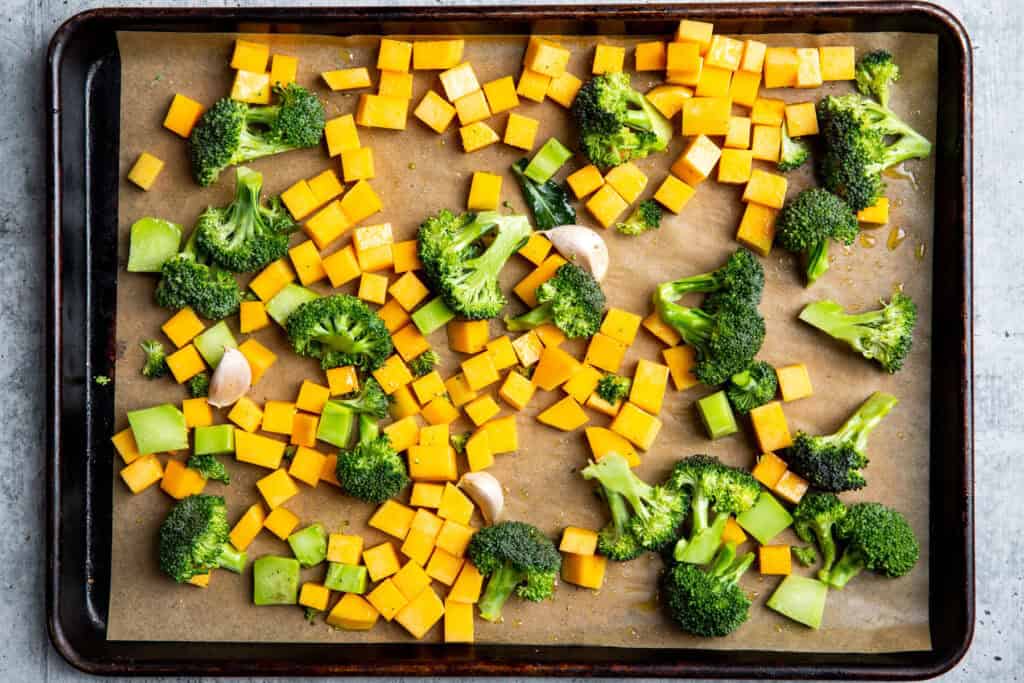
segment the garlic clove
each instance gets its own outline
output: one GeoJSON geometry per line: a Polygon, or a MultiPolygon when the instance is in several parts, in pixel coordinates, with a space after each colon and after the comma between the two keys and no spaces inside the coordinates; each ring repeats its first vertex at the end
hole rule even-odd
{"type": "Polygon", "coordinates": [[[597,232],[590,228],[578,225],[564,225],[542,232],[550,240],[557,251],[566,259],[589,271],[598,282],[602,281],[607,273],[610,260],[607,246],[603,239],[597,232]]]}
{"type": "Polygon", "coordinates": [[[464,473],[457,486],[468,495],[480,509],[486,524],[491,525],[500,520],[504,504],[504,494],[499,481],[492,475],[485,471],[464,473]]]}
{"type": "Polygon", "coordinates": [[[233,404],[250,391],[252,381],[252,374],[250,365],[244,354],[234,348],[225,348],[224,353],[211,378],[208,394],[208,404],[217,407],[225,407],[233,404]]]}

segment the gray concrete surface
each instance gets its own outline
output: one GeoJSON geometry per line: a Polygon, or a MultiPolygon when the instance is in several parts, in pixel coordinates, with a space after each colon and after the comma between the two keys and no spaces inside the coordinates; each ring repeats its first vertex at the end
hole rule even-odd
{"type": "MultiPolygon", "coordinates": [[[[1024,469],[1020,445],[1024,440],[1024,397],[1018,389],[1024,365],[1021,342],[1024,337],[1024,270],[1020,263],[1024,226],[1024,135],[1020,105],[1024,98],[1024,65],[1021,61],[1020,27],[1024,24],[1024,4],[1018,0],[942,0],[967,26],[974,44],[976,93],[975,100],[976,371],[977,483],[977,626],[973,647],[962,663],[942,679],[952,682],[1018,680],[1024,667],[1022,536],[1024,532],[1024,469]]],[[[0,21],[0,88],[5,122],[0,128],[0,161],[5,169],[0,187],[0,293],[0,383],[5,395],[0,405],[4,437],[0,443],[0,625],[0,681],[64,683],[86,678],[66,665],[49,645],[44,622],[43,451],[43,398],[44,198],[43,65],[47,41],[61,22],[82,9],[120,3],[82,0],[3,0],[0,21]]],[[[281,0],[275,4],[311,5],[317,2],[281,0]]],[[[421,4],[450,4],[445,0],[421,0],[421,4]]],[[[138,0],[131,5],[157,5],[138,0]]]]}

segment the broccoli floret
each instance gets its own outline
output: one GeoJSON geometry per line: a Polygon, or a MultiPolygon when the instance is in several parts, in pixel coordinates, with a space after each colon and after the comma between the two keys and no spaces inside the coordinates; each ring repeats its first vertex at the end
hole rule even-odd
{"type": "Polygon", "coordinates": [[[777,163],[778,170],[785,172],[791,171],[801,166],[810,158],[810,154],[808,146],[803,140],[791,138],[788,133],[788,128],[785,122],[781,125],[781,148],[779,161],[777,163]]]}
{"type": "Polygon", "coordinates": [[[900,79],[900,70],[891,53],[885,50],[877,50],[868,53],[859,60],[855,69],[855,77],[857,88],[861,94],[873,97],[879,101],[883,107],[888,107],[890,85],[900,79]]]}
{"type": "Polygon", "coordinates": [[[327,369],[348,365],[353,365],[368,373],[379,368],[392,353],[394,348],[387,327],[379,315],[359,299],[350,295],[338,294],[314,299],[301,304],[287,319],[285,326],[294,351],[300,355],[320,359],[322,368],[327,369]]]}
{"type": "Polygon", "coordinates": [[[897,398],[887,393],[875,392],[854,412],[838,431],[830,435],[814,436],[799,430],[792,446],[783,450],[782,454],[792,471],[808,480],[813,486],[824,491],[837,492],[860,489],[867,484],[861,471],[869,463],[865,453],[869,435],[898,402],[897,398]]]}
{"type": "Polygon", "coordinates": [[[733,408],[740,414],[745,414],[756,408],[769,402],[775,397],[778,387],[778,381],[775,369],[768,363],[764,361],[755,361],[745,370],[732,376],[726,389],[726,395],[733,408]]]}
{"type": "Polygon", "coordinates": [[[271,106],[252,106],[227,98],[219,100],[205,112],[191,133],[189,144],[193,176],[201,186],[211,185],[226,167],[297,149],[318,146],[324,133],[325,113],[320,100],[310,91],[294,83],[284,87],[275,86],[273,91],[279,103],[271,106]]]}
{"type": "Polygon", "coordinates": [[[109,376],[105,375],[97,375],[93,377],[93,381],[99,386],[106,386],[111,384],[112,380],[109,376]]]}
{"type": "Polygon", "coordinates": [[[247,560],[245,552],[239,552],[228,542],[230,527],[227,520],[224,497],[200,494],[188,496],[176,504],[162,524],[159,531],[159,564],[162,571],[179,583],[186,582],[194,576],[207,573],[214,568],[223,568],[240,574],[247,560]]]}
{"type": "Polygon", "coordinates": [[[661,584],[661,596],[672,618],[682,630],[693,635],[705,637],[720,637],[730,634],[742,625],[749,617],[750,600],[737,583],[754,561],[754,553],[748,552],[737,560],[735,545],[730,543],[721,547],[707,571],[702,570],[693,564],[681,563],[675,565],[664,573],[661,584]]]}
{"type": "Polygon", "coordinates": [[[449,440],[452,447],[455,450],[457,454],[461,455],[465,454],[467,444],[471,436],[470,432],[465,432],[463,433],[450,435],[449,440]]]}
{"type": "Polygon", "coordinates": [[[279,198],[275,196],[265,206],[259,202],[263,179],[262,174],[240,166],[237,170],[235,199],[227,207],[209,207],[201,214],[195,227],[199,247],[220,266],[233,272],[251,272],[261,269],[269,263],[287,255],[289,235],[296,227],[279,198]]]}
{"type": "Polygon", "coordinates": [[[187,389],[191,398],[200,398],[208,396],[210,380],[209,374],[205,372],[200,372],[189,379],[186,383],[187,389]]]}
{"type": "Polygon", "coordinates": [[[599,379],[596,389],[598,396],[610,404],[614,404],[619,401],[625,400],[630,391],[632,380],[628,378],[611,373],[608,373],[599,379]]]}
{"type": "Polygon", "coordinates": [[[674,550],[674,560],[687,563],[704,564],[710,561],[721,543],[721,538],[730,515],[739,514],[753,507],[761,493],[760,485],[749,472],[723,464],[717,458],[705,455],[695,455],[680,460],[674,467],[666,485],[676,490],[689,492],[692,515],[689,535],[679,539],[674,550]],[[712,509],[715,514],[713,520],[708,517],[712,509]]]}
{"type": "Polygon", "coordinates": [[[432,350],[427,350],[413,359],[409,363],[409,368],[413,375],[418,378],[426,375],[433,371],[440,359],[438,355],[432,350]]]}
{"type": "Polygon", "coordinates": [[[376,419],[371,415],[363,413],[359,417],[359,441],[351,450],[341,451],[337,457],[336,475],[344,491],[355,498],[368,502],[379,504],[398,495],[410,482],[404,461],[392,447],[389,438],[380,432],[376,419]]]}
{"type": "Polygon", "coordinates": [[[552,321],[568,338],[591,337],[600,329],[605,305],[605,297],[599,284],[588,271],[572,263],[565,263],[559,267],[553,277],[539,286],[536,291],[537,307],[518,317],[504,320],[509,331],[521,331],[531,329],[552,321]]]}
{"type": "Polygon", "coordinates": [[[793,555],[802,566],[809,567],[815,564],[818,559],[818,554],[817,549],[812,545],[807,546],[793,546],[792,551],[793,555]]]}
{"type": "Polygon", "coordinates": [[[139,345],[146,355],[146,361],[141,371],[142,375],[150,379],[159,378],[168,374],[169,370],[166,361],[166,354],[163,345],[159,341],[153,340],[144,340],[139,345]]]}
{"type": "Polygon", "coordinates": [[[763,267],[759,259],[751,252],[744,248],[738,248],[717,270],[659,284],[655,294],[656,300],[673,302],[689,293],[705,293],[712,294],[702,307],[705,311],[714,312],[726,300],[737,300],[755,306],[760,303],[765,280],[763,267]]]}
{"type": "Polygon", "coordinates": [[[197,231],[193,230],[182,252],[168,259],[161,268],[161,278],[155,290],[155,300],[159,306],[176,311],[189,306],[201,316],[213,320],[219,320],[237,312],[242,298],[242,294],[234,277],[229,273],[207,264],[208,257],[196,249],[197,231]]]}
{"type": "Polygon", "coordinates": [[[841,589],[865,568],[888,577],[900,577],[911,571],[919,559],[920,547],[913,530],[903,515],[897,511],[878,503],[858,503],[850,506],[845,517],[836,524],[837,537],[844,542],[844,552],[829,572],[828,581],[830,586],[841,589]]]}
{"type": "Polygon", "coordinates": [[[800,539],[806,542],[815,543],[821,549],[823,562],[818,574],[819,579],[827,583],[830,570],[836,558],[836,545],[834,535],[834,527],[847,513],[847,508],[834,493],[810,492],[805,495],[793,510],[794,530],[800,539]]]}
{"type": "Polygon", "coordinates": [[[878,362],[886,372],[893,373],[899,371],[911,349],[917,314],[916,306],[911,298],[901,293],[896,293],[888,303],[881,301],[882,308],[857,314],[847,314],[838,303],[828,300],[813,303],[804,308],[799,317],[803,321],[846,343],[865,358],[878,362]]]}
{"type": "Polygon", "coordinates": [[[661,206],[652,199],[647,199],[640,202],[625,222],[619,222],[616,226],[616,230],[621,234],[632,236],[639,235],[659,228],[663,213],[661,206]]]}
{"type": "Polygon", "coordinates": [[[629,529],[631,514],[626,499],[620,494],[607,489],[602,484],[598,489],[600,495],[607,503],[611,516],[611,521],[598,532],[597,552],[614,561],[630,561],[640,556],[645,550],[636,537],[629,529]]]}
{"type": "Polygon", "coordinates": [[[495,212],[485,212],[458,216],[447,210],[443,210],[435,216],[430,217],[420,226],[417,237],[419,255],[429,281],[451,310],[471,320],[487,319],[498,316],[506,301],[498,282],[499,273],[507,261],[525,242],[533,231],[525,216],[514,215],[504,216],[495,212]],[[479,239],[496,228],[497,233],[490,245],[482,249],[479,239]]]}
{"type": "Polygon", "coordinates": [[[226,485],[230,483],[230,475],[224,464],[212,454],[195,454],[191,456],[186,463],[187,467],[196,470],[202,475],[204,479],[210,479],[221,482],[226,485]]]}
{"type": "Polygon", "coordinates": [[[291,462],[296,455],[298,446],[293,444],[290,444],[285,447],[282,457],[286,462],[291,462]]]}
{"type": "Polygon", "coordinates": [[[596,479],[606,492],[619,494],[624,497],[633,512],[626,527],[643,549],[656,551],[664,548],[676,538],[677,530],[685,518],[688,497],[686,492],[664,486],[652,486],[643,481],[633,473],[626,459],[617,453],[610,453],[597,462],[593,462],[580,472],[586,480],[596,479]]]}
{"type": "Polygon", "coordinates": [[[673,130],[670,122],[648,102],[644,96],[632,88],[628,74],[620,72],[595,76],[578,91],[571,109],[579,130],[580,146],[585,156],[598,167],[605,169],[664,150],[672,137],[673,130]]]}
{"type": "Polygon", "coordinates": [[[843,198],[855,212],[875,204],[884,193],[885,185],[881,175],[884,170],[908,159],[929,157],[932,149],[931,143],[887,108],[855,93],[842,96],[827,96],[816,105],[821,138],[824,142],[824,154],[821,158],[819,171],[825,187],[843,198]]]}
{"type": "Polygon", "coordinates": [[[561,568],[561,555],[549,538],[533,525],[516,521],[506,521],[482,529],[474,534],[467,549],[467,556],[483,576],[487,578],[487,584],[478,606],[482,618],[494,622],[500,620],[502,607],[514,591],[521,598],[532,601],[541,601],[553,595],[556,580],[561,568]]]}
{"type": "Polygon", "coordinates": [[[365,381],[361,389],[353,395],[334,399],[330,399],[332,403],[342,406],[359,415],[365,414],[380,420],[388,416],[388,409],[391,400],[374,377],[369,377],[365,381]]]}
{"type": "Polygon", "coordinates": [[[811,188],[803,191],[783,208],[777,220],[777,240],[782,247],[790,252],[806,254],[806,277],[808,285],[812,284],[829,269],[828,250],[830,239],[850,246],[859,234],[859,225],[855,214],[843,199],[824,189],[811,188]]]}

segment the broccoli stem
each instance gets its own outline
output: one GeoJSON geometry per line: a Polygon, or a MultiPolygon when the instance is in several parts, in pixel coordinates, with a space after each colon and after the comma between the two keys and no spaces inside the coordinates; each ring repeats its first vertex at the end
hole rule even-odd
{"type": "Polygon", "coordinates": [[[800,314],[800,319],[837,339],[847,342],[855,349],[860,350],[862,346],[861,340],[870,333],[872,328],[882,326],[886,321],[886,308],[874,310],[859,314],[850,314],[845,312],[840,304],[826,299],[809,305],[800,314]]]}
{"type": "Polygon", "coordinates": [[[505,320],[506,326],[509,331],[521,331],[535,328],[551,320],[553,316],[553,302],[547,302],[535,308],[520,316],[505,320]]]}
{"type": "Polygon", "coordinates": [[[583,473],[586,479],[595,478],[605,489],[620,494],[628,502],[637,516],[646,519],[648,515],[644,500],[651,496],[653,488],[633,474],[624,458],[607,458],[588,467],[583,473]]]}
{"type": "Polygon", "coordinates": [[[380,434],[380,430],[378,422],[371,414],[365,413],[360,413],[358,418],[359,430],[359,439],[360,443],[367,443],[377,438],[380,434]]]}
{"type": "Polygon", "coordinates": [[[860,551],[853,548],[848,548],[827,574],[827,578],[821,579],[831,586],[838,589],[843,589],[848,582],[859,574],[864,568],[864,559],[860,551]]]}
{"type": "Polygon", "coordinates": [[[601,484],[602,493],[609,508],[610,512],[617,536],[621,536],[626,533],[627,524],[630,517],[630,513],[625,500],[623,496],[609,489],[601,484]]]}
{"type": "Polygon", "coordinates": [[[825,438],[831,442],[849,443],[860,453],[865,452],[870,434],[899,401],[895,396],[882,392],[875,392],[853,413],[837,432],[825,438]]]}
{"type": "MultiPolygon", "coordinates": [[[[466,261],[465,265],[471,272],[461,284],[471,290],[479,290],[495,280],[506,262],[520,247],[523,241],[521,231],[513,229],[511,225],[507,225],[506,229],[500,230],[494,240],[484,253],[473,259],[466,261]]],[[[481,213],[476,220],[480,221],[486,214],[481,213]]]]}
{"type": "Polygon", "coordinates": [[[515,588],[524,578],[523,573],[507,563],[491,574],[486,588],[478,604],[481,617],[494,623],[500,619],[502,607],[509,598],[515,588]]]}
{"type": "Polygon", "coordinates": [[[717,276],[717,271],[714,271],[664,283],[658,286],[656,296],[660,299],[667,301],[674,301],[689,293],[711,292],[719,288],[717,276]]]}
{"type": "Polygon", "coordinates": [[[822,529],[818,524],[813,527],[817,543],[822,552],[822,566],[818,572],[818,578],[823,582],[828,583],[831,572],[836,559],[837,550],[831,525],[828,529],[822,529]]]}
{"type": "Polygon", "coordinates": [[[829,239],[816,242],[807,253],[807,260],[806,273],[808,285],[813,283],[828,271],[830,267],[828,258],[829,244],[829,239]]]}
{"type": "Polygon", "coordinates": [[[686,343],[697,348],[705,348],[713,322],[711,316],[699,309],[680,306],[664,299],[657,295],[655,304],[662,320],[667,324],[675,328],[681,335],[686,343]]]}
{"type": "Polygon", "coordinates": [[[713,559],[709,574],[718,578],[724,582],[734,584],[738,583],[743,574],[747,571],[754,561],[754,556],[753,552],[748,552],[736,560],[736,543],[727,543],[721,547],[713,559]]]}
{"type": "Polygon", "coordinates": [[[454,252],[460,252],[478,240],[497,226],[496,217],[499,215],[495,212],[482,212],[477,215],[473,221],[459,230],[458,237],[452,241],[450,249],[454,252]]]}
{"type": "Polygon", "coordinates": [[[679,540],[674,551],[674,557],[676,561],[694,564],[705,564],[712,560],[721,544],[721,538],[729,518],[729,513],[717,513],[712,524],[706,525],[707,507],[705,498],[704,513],[705,520],[703,528],[697,529],[697,518],[695,510],[693,531],[689,540],[684,538],[679,540]]]}
{"type": "Polygon", "coordinates": [[[244,569],[247,559],[246,553],[237,551],[230,543],[224,543],[222,547],[220,556],[218,558],[218,567],[240,574],[244,569]]]}
{"type": "Polygon", "coordinates": [[[752,391],[756,387],[757,383],[753,378],[749,370],[748,370],[732,375],[730,382],[740,390],[746,392],[752,391]]]}

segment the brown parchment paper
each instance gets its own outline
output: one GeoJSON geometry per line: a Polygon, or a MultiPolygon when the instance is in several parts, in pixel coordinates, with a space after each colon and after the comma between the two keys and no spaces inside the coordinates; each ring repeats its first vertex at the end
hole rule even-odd
{"type": "MultiPolygon", "coordinates": [[[[661,563],[651,554],[631,563],[609,563],[603,590],[595,592],[560,583],[553,600],[537,604],[511,599],[499,626],[476,620],[476,641],[519,644],[865,652],[929,649],[928,604],[928,466],[931,260],[925,257],[933,236],[933,161],[909,163],[907,175],[888,178],[893,225],[906,233],[906,241],[891,251],[886,245],[889,228],[865,231],[876,243],[832,248],[833,270],[810,289],[804,289],[795,258],[776,248],[766,262],[767,283],[761,308],[769,330],[761,356],[776,365],[807,362],[816,395],[784,406],[792,430],[833,431],[870,392],[885,389],[902,401],[872,437],[867,489],[845,498],[879,500],[901,508],[922,540],[922,560],[908,577],[890,581],[865,572],[845,590],[830,592],[823,628],[813,633],[762,606],[780,579],[747,572],[742,586],[756,596],[749,622],[726,639],[694,639],[679,632],[656,607],[655,586],[661,563]],[[920,314],[915,347],[903,371],[892,377],[795,319],[805,303],[829,296],[853,307],[868,307],[900,285],[917,300],[920,314]]],[[[149,214],[191,226],[205,206],[227,204],[233,193],[232,171],[210,188],[199,188],[189,177],[185,142],[160,127],[171,96],[178,91],[208,105],[229,91],[233,72],[227,67],[234,35],[119,34],[122,69],[121,178],[144,149],[167,161],[163,173],[148,194],[123,181],[120,189],[116,391],[117,429],[126,427],[125,410],[185,398],[183,388],[141,378],[139,340],[156,336],[169,314],[151,303],[155,277],[125,272],[130,224],[149,214]]],[[[371,632],[352,633],[306,623],[299,608],[256,608],[251,603],[251,576],[217,571],[208,590],[175,585],[157,571],[155,535],[172,501],[156,487],[133,497],[118,480],[115,485],[109,638],[113,640],[411,642],[399,625],[380,622],[371,632]]],[[[440,137],[411,117],[406,132],[359,129],[362,144],[374,149],[377,176],[372,182],[385,208],[366,223],[391,221],[397,240],[410,239],[422,217],[442,207],[463,208],[474,169],[504,174],[502,197],[519,213],[526,209],[509,167],[522,153],[500,143],[468,156],[461,151],[456,124],[440,137]]],[[[680,216],[667,215],[660,230],[633,240],[598,228],[610,246],[612,267],[604,286],[611,306],[647,313],[650,290],[657,282],[714,268],[734,249],[743,189],[706,181],[680,216]]],[[[555,537],[568,524],[598,528],[606,522],[604,508],[576,472],[589,457],[582,430],[567,435],[541,425],[531,418],[561,396],[540,391],[518,419],[521,451],[498,458],[491,471],[507,488],[507,518],[531,521],[555,537]]],[[[761,35],[771,45],[854,44],[859,53],[876,48],[891,49],[904,72],[892,105],[918,129],[934,140],[937,54],[935,36],[908,34],[761,35]]],[[[712,453],[735,465],[750,466],[757,450],[749,430],[715,442],[706,440],[693,403],[709,390],[700,386],[684,392],[669,391],[661,416],[665,426],[638,471],[645,478],[662,477],[677,458],[697,452],[712,453]]],[[[274,51],[300,57],[299,81],[323,97],[330,117],[354,111],[358,95],[328,92],[317,75],[327,69],[364,65],[374,74],[377,37],[264,36],[274,51]]],[[[306,524],[321,520],[329,530],[362,533],[368,547],[389,539],[365,525],[372,509],[323,483],[286,503],[306,524]]],[[[277,363],[251,392],[254,400],[293,400],[303,378],[324,379],[317,363],[291,354],[283,332],[273,325],[252,335],[280,355],[277,363]]],[[[519,72],[525,37],[474,37],[467,40],[466,54],[482,82],[519,72]]],[[[265,191],[276,192],[339,162],[318,149],[288,153],[251,164],[265,174],[265,191]]],[[[253,483],[267,471],[231,462],[232,485],[208,484],[207,492],[226,495],[231,523],[259,496],[253,483]]],[[[574,143],[568,113],[551,100],[539,105],[524,100],[518,112],[541,120],[538,144],[552,135],[574,143]]],[[[645,195],[652,195],[685,142],[677,136],[668,152],[638,162],[650,180],[645,195]]],[[[659,359],[662,345],[642,328],[621,369],[630,376],[639,357],[659,359]]],[[[583,78],[588,74],[596,38],[567,38],[573,54],[570,70],[583,78]]],[[[767,95],[801,102],[850,88],[843,82],[810,92],[774,90],[767,95]]],[[[287,545],[265,532],[249,547],[249,557],[288,552],[287,545]]],[[[442,329],[429,339],[442,356],[445,377],[457,366],[442,329]]],[[[436,73],[415,72],[414,105],[428,88],[439,88],[436,73]]],[[[524,259],[514,257],[502,277],[509,287],[529,270],[524,259]]],[[[813,182],[809,167],[790,174],[790,196],[813,182]]],[[[644,91],[661,79],[657,73],[634,74],[634,85],[644,91]]],[[[303,580],[322,581],[324,567],[303,571],[303,580]]],[[[502,135],[507,112],[487,121],[502,135]]],[[[424,642],[441,643],[441,627],[434,627],[424,642]]],[[[597,227],[581,205],[578,222],[597,227]]],[[[608,42],[632,46],[638,39],[605,38],[608,42]]],[[[608,418],[592,414],[592,425],[606,425],[608,418]]],[[[559,177],[583,165],[573,159],[559,177]]],[[[582,358],[582,343],[568,346],[582,358]]],[[[777,542],[795,541],[788,531],[777,542]]],[[[496,320],[491,335],[504,332],[496,320]]],[[[327,251],[348,243],[346,236],[327,251]]]]}

